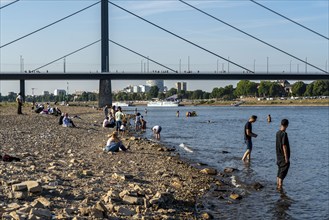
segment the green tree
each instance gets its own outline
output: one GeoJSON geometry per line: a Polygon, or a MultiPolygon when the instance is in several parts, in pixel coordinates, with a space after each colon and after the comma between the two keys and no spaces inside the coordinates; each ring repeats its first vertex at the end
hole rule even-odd
{"type": "Polygon", "coordinates": [[[158,97],[159,89],[157,86],[152,86],[149,91],[148,93],[148,97],[149,99],[158,97]]]}
{"type": "Polygon", "coordinates": [[[261,96],[265,97],[270,95],[270,88],[272,83],[269,81],[261,81],[258,88],[258,94],[261,96]]]}
{"type": "Polygon", "coordinates": [[[160,100],[164,100],[166,97],[166,95],[164,93],[160,92],[158,93],[158,97],[160,100]]]}
{"type": "Polygon", "coordinates": [[[285,95],[285,91],[283,87],[279,84],[276,82],[272,82],[270,86],[269,93],[270,96],[273,97],[280,97],[284,95],[285,95]]]}
{"type": "Polygon", "coordinates": [[[193,91],[193,93],[191,99],[202,99],[203,95],[203,91],[201,90],[197,90],[193,91]]]}
{"type": "Polygon", "coordinates": [[[311,83],[306,86],[306,90],[304,94],[304,96],[313,96],[313,93],[314,83],[311,83]]]}
{"type": "Polygon", "coordinates": [[[306,89],[306,84],[304,82],[300,81],[297,82],[292,85],[292,94],[295,96],[301,96],[305,93],[306,89]]]}
{"type": "Polygon", "coordinates": [[[313,95],[318,96],[323,96],[321,95],[328,96],[329,94],[329,80],[318,80],[314,82],[313,93],[313,95]]]}
{"type": "Polygon", "coordinates": [[[169,97],[173,95],[177,94],[177,89],[173,88],[171,88],[171,89],[167,91],[166,96],[167,97],[169,97]]]}
{"type": "Polygon", "coordinates": [[[238,96],[244,96],[248,95],[248,85],[250,81],[248,80],[240,80],[237,85],[237,86],[235,90],[235,95],[238,96]]]}

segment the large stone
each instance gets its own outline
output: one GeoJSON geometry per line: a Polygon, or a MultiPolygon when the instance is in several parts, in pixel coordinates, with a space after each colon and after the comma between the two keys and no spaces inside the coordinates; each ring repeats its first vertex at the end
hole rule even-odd
{"type": "MultiPolygon", "coordinates": [[[[8,203],[6,210],[7,212],[16,210],[20,208],[21,206],[19,204],[15,203],[10,203],[9,205],[8,203]]],[[[0,210],[1,212],[1,207],[0,210]]]]}
{"type": "Polygon", "coordinates": [[[28,196],[28,192],[26,191],[13,191],[15,192],[10,192],[8,195],[9,198],[12,198],[22,200],[27,198],[28,196]]]}
{"type": "Polygon", "coordinates": [[[82,171],[83,175],[88,176],[92,176],[93,174],[91,170],[83,170],[83,173],[82,171]]]}
{"type": "Polygon", "coordinates": [[[95,209],[99,210],[105,213],[109,212],[108,211],[108,210],[105,205],[101,202],[97,202],[95,205],[95,209]]]}
{"type": "Polygon", "coordinates": [[[126,216],[132,216],[136,214],[136,212],[124,207],[121,206],[119,207],[115,210],[119,213],[118,214],[126,216]]]}
{"type": "Polygon", "coordinates": [[[27,216],[23,214],[22,214],[14,211],[10,213],[10,216],[15,220],[25,220],[27,216]]]}
{"type": "Polygon", "coordinates": [[[43,197],[40,197],[36,199],[38,201],[42,203],[45,207],[49,208],[51,205],[50,201],[47,199],[43,197]]]}
{"type": "Polygon", "coordinates": [[[29,192],[32,193],[38,193],[42,191],[42,187],[39,182],[35,181],[26,181],[21,184],[25,184],[27,187],[29,192]]]}
{"type": "Polygon", "coordinates": [[[34,200],[31,204],[32,207],[35,208],[40,208],[44,209],[45,207],[40,201],[36,200],[34,200]]]}
{"type": "Polygon", "coordinates": [[[12,191],[27,191],[27,185],[22,183],[18,183],[20,184],[16,184],[12,185],[12,191]]]}
{"type": "Polygon", "coordinates": [[[140,205],[144,202],[143,201],[141,198],[133,196],[125,195],[122,200],[126,203],[128,204],[135,205],[140,205]]]}
{"type": "Polygon", "coordinates": [[[200,172],[205,174],[212,175],[216,175],[217,174],[217,170],[213,168],[205,168],[200,171],[200,172]]]}
{"type": "Polygon", "coordinates": [[[90,213],[90,217],[93,219],[103,219],[104,217],[104,213],[102,211],[95,208],[92,208],[90,213]]]}
{"type": "Polygon", "coordinates": [[[126,178],[126,176],[122,174],[120,174],[114,173],[113,175],[112,173],[112,178],[119,180],[125,180],[126,178]]]}
{"type": "Polygon", "coordinates": [[[52,215],[51,211],[47,209],[37,208],[32,208],[29,214],[29,219],[31,219],[30,216],[32,217],[33,216],[41,218],[39,219],[47,220],[49,219],[50,220],[52,219],[52,215]]]}

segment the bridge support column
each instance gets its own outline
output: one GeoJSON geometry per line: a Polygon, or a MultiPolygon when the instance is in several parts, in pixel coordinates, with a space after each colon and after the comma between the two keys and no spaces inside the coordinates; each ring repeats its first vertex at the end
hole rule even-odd
{"type": "MultiPolygon", "coordinates": [[[[109,72],[109,27],[108,4],[108,0],[102,0],[101,3],[101,71],[102,73],[107,72],[109,72]]],[[[108,104],[108,105],[112,105],[112,95],[111,82],[110,78],[105,80],[100,80],[99,87],[99,104],[98,102],[99,107],[102,107],[108,104]]]]}
{"type": "Polygon", "coordinates": [[[23,103],[25,100],[25,80],[20,80],[20,91],[21,95],[23,98],[23,103]]]}
{"type": "Polygon", "coordinates": [[[99,87],[99,107],[104,107],[106,105],[112,105],[111,82],[111,80],[100,80],[99,87]]]}

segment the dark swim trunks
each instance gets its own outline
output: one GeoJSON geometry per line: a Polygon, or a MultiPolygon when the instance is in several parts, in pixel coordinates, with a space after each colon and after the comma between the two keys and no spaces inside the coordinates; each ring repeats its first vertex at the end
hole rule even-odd
{"type": "Polygon", "coordinates": [[[253,151],[252,150],[253,145],[251,140],[245,140],[245,141],[247,148],[247,150],[253,151]]]}
{"type": "Polygon", "coordinates": [[[278,166],[278,170],[277,177],[278,177],[283,180],[286,176],[288,172],[290,165],[290,163],[287,164],[283,165],[285,166],[278,166]]]}

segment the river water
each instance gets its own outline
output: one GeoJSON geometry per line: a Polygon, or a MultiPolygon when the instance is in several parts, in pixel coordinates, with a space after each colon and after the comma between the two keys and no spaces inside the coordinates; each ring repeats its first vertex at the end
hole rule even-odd
{"type": "MultiPolygon", "coordinates": [[[[161,108],[148,108],[148,113],[144,114],[144,108],[140,107],[138,109],[146,119],[149,128],[157,124],[162,125],[161,141],[171,147],[175,147],[180,155],[194,163],[201,162],[220,170],[229,167],[237,168],[236,179],[240,186],[236,189],[245,196],[236,205],[227,205],[227,201],[216,198],[207,197],[205,205],[217,219],[307,219],[329,219],[329,107],[242,107],[193,107],[161,108]],[[284,192],[280,193],[275,189],[277,168],[276,164],[275,143],[275,135],[280,126],[280,120],[286,117],[290,123],[287,131],[291,148],[291,164],[289,172],[284,182],[284,192]],[[259,134],[253,141],[254,146],[250,164],[246,164],[241,161],[245,148],[243,138],[243,128],[249,117],[254,114],[258,116],[258,120],[253,125],[253,132],[259,134]],[[251,191],[246,186],[254,182],[259,182],[265,187],[260,191],[251,191]],[[184,117],[187,111],[196,111],[199,116],[188,118],[184,117]],[[272,117],[272,123],[267,123],[266,117],[270,113],[272,117]],[[180,110],[180,117],[176,117],[176,110],[180,110]]],[[[151,131],[147,130],[146,136],[151,138],[151,131]]]]}

